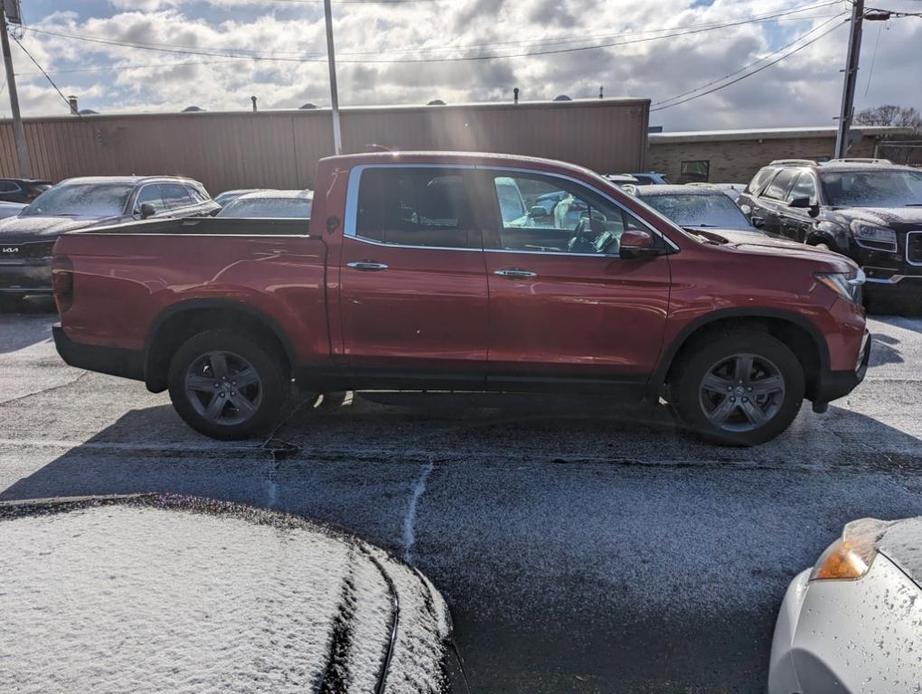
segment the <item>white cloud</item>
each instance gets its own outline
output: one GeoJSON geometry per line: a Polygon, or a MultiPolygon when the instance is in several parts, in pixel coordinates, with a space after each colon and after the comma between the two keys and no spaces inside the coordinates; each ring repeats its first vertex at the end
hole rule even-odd
{"type": "MultiPolygon", "coordinates": [[[[387,64],[373,61],[436,54],[516,53],[584,45],[601,35],[635,41],[653,37],[655,31],[729,22],[792,8],[781,0],[720,0],[696,7],[690,0],[437,0],[398,4],[334,4],[341,104],[425,103],[434,97],[450,102],[511,99],[513,87],[520,87],[523,99],[547,99],[564,92],[575,98],[595,96],[601,84],[607,96],[648,96],[656,102],[718,78],[768,54],[845,9],[840,2],[801,14],[812,20],[750,23],[666,39],[627,44],[604,49],[487,61],[387,64]],[[450,47],[473,47],[463,52],[450,47]]],[[[94,17],[60,11],[30,23],[36,29],[138,44],[184,46],[201,55],[89,43],[27,31],[22,41],[65,87],[95,110],[177,110],[192,103],[214,110],[248,108],[250,95],[257,95],[263,108],[295,107],[306,101],[329,104],[322,8],[319,4],[246,0],[110,0],[112,12],[94,17]],[[233,60],[224,54],[283,57],[278,61],[233,60]]],[[[671,129],[812,124],[830,124],[837,110],[847,31],[843,27],[797,54],[730,88],[655,114],[650,120],[671,129]]],[[[858,106],[890,102],[922,107],[922,90],[908,88],[922,71],[922,19],[908,18],[891,21],[878,45],[871,85],[864,93],[878,29],[866,27],[858,106]]],[[[61,112],[60,98],[34,97],[23,104],[27,114],[61,112]]],[[[32,67],[24,56],[16,55],[17,70],[28,72],[32,67]]],[[[26,80],[36,90],[48,89],[32,74],[26,80]]],[[[915,11],[919,3],[893,0],[915,11]]]]}

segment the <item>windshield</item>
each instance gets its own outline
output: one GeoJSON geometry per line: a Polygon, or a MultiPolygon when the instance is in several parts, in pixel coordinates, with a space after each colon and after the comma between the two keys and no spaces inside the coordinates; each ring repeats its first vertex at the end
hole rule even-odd
{"type": "Polygon", "coordinates": [[[710,227],[748,230],[752,228],[740,209],[724,193],[716,193],[712,195],[688,194],[658,195],[644,196],[642,200],[679,225],[690,227],[710,227]]]}
{"type": "Polygon", "coordinates": [[[99,218],[122,215],[134,186],[123,184],[110,184],[88,183],[86,184],[65,184],[54,187],[42,193],[22,211],[21,216],[66,216],[99,218]]]}
{"type": "Polygon", "coordinates": [[[900,207],[912,205],[922,205],[922,172],[903,170],[892,170],[872,171],[864,171],[820,172],[820,178],[827,203],[835,207],[900,207]]]}
{"type": "Polygon", "coordinates": [[[304,198],[238,198],[225,206],[219,213],[218,217],[245,218],[310,218],[312,200],[304,198]]]}

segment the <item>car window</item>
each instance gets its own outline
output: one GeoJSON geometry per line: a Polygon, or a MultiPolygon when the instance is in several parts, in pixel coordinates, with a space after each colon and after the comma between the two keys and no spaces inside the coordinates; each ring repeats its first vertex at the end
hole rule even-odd
{"type": "Polygon", "coordinates": [[[782,169],[772,180],[765,189],[761,196],[773,199],[780,200],[784,200],[789,189],[800,172],[795,169],[782,169]]]}
{"type": "Polygon", "coordinates": [[[760,193],[762,189],[773,173],[774,174],[778,169],[771,167],[764,167],[759,170],[749,183],[744,192],[751,194],[756,194],[760,193]]]}
{"type": "Polygon", "coordinates": [[[811,174],[807,172],[802,172],[796,180],[785,199],[788,202],[798,198],[808,198],[811,205],[817,203],[816,186],[814,180],[811,174]]]}
{"type": "Polygon", "coordinates": [[[134,185],[105,183],[72,183],[61,184],[44,192],[22,211],[21,216],[66,216],[99,218],[121,215],[125,209],[129,197],[134,190],[134,185]]]}
{"type": "Polygon", "coordinates": [[[820,175],[826,201],[829,205],[840,207],[899,207],[913,205],[922,205],[922,172],[910,170],[847,170],[845,171],[822,171],[820,175]]]}
{"type": "Polygon", "coordinates": [[[184,185],[172,183],[164,183],[160,185],[164,203],[168,209],[174,209],[187,206],[194,204],[194,200],[188,190],[184,185]]]}
{"type": "Polygon", "coordinates": [[[5,193],[16,192],[20,190],[20,187],[15,183],[11,181],[6,181],[0,180],[0,193],[5,193]]]}
{"type": "Polygon", "coordinates": [[[140,213],[142,204],[150,204],[156,212],[161,212],[167,209],[162,198],[161,186],[157,184],[147,184],[142,187],[138,195],[135,205],[135,214],[140,213]]]}
{"type": "Polygon", "coordinates": [[[301,218],[306,219],[310,217],[312,200],[304,197],[293,198],[271,197],[253,197],[243,196],[230,202],[218,213],[218,217],[247,218],[301,218]]]}
{"type": "Polygon", "coordinates": [[[191,185],[184,186],[188,194],[191,199],[193,204],[199,204],[208,201],[210,198],[203,190],[191,185]]]}
{"type": "Polygon", "coordinates": [[[482,241],[475,219],[473,198],[474,180],[470,172],[443,169],[404,168],[368,168],[362,172],[359,187],[356,232],[359,237],[390,244],[436,247],[480,248],[482,241]]]}
{"type": "Polygon", "coordinates": [[[641,222],[617,205],[580,184],[549,176],[516,173],[492,177],[499,213],[499,245],[504,250],[542,253],[607,254],[618,255],[620,237],[625,229],[645,229],[641,222]],[[514,197],[521,202],[515,206],[503,201],[514,197]]]}
{"type": "Polygon", "coordinates": [[[710,194],[666,194],[643,196],[643,201],[666,216],[679,225],[689,227],[710,227],[748,230],[752,228],[745,216],[732,200],[722,192],[710,194]]]}

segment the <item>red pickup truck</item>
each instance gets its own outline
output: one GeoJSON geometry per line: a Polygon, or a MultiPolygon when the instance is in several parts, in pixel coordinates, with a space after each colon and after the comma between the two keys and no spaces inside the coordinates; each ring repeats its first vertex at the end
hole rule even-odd
{"type": "Polygon", "coordinates": [[[369,153],[320,160],[311,220],[192,219],[142,222],[65,234],[55,245],[53,277],[61,324],[53,330],[58,352],[71,365],[144,381],[152,392],[169,391],[176,410],[189,425],[210,437],[234,439],[265,431],[278,419],[294,384],[315,392],[367,389],[590,392],[670,404],[686,426],[715,441],[745,446],[765,442],[787,429],[806,397],[819,413],[862,381],[869,355],[859,267],[843,256],[750,233],[683,230],[588,169],[553,161],[500,154],[431,153],[369,153]]]}

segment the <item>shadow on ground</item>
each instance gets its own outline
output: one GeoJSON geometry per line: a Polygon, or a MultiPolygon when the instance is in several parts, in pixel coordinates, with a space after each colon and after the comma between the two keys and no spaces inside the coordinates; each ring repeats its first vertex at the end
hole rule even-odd
{"type": "Polygon", "coordinates": [[[790,576],[810,565],[848,520],[864,516],[891,518],[920,513],[922,441],[869,417],[833,406],[822,420],[804,411],[788,434],[758,449],[718,449],[679,432],[664,409],[640,410],[611,416],[604,401],[493,399],[403,398],[402,406],[358,401],[331,413],[296,413],[267,449],[262,442],[216,443],[188,431],[167,405],[129,412],[105,429],[6,489],[0,499],[139,492],[169,492],[214,497],[303,514],[339,525],[414,561],[448,597],[474,692],[763,691],[775,612],[790,576]]]}

